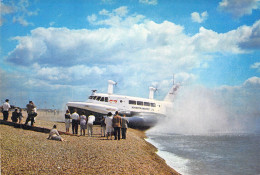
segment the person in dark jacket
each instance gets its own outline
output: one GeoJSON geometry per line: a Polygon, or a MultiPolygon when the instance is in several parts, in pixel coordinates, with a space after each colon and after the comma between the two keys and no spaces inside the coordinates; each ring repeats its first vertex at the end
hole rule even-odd
{"type": "Polygon", "coordinates": [[[122,139],[126,139],[126,133],[128,126],[129,121],[127,120],[126,115],[123,115],[122,120],[121,133],[122,131],[122,139]]]}
{"type": "Polygon", "coordinates": [[[101,137],[105,137],[106,135],[106,129],[105,118],[103,115],[102,118],[100,122],[101,128],[101,137]]]}
{"type": "Polygon", "coordinates": [[[28,116],[25,123],[27,125],[30,120],[31,120],[31,126],[35,125],[34,124],[34,119],[36,112],[35,111],[36,107],[32,101],[29,101],[29,104],[27,104],[27,110],[28,116]]]}
{"type": "Polygon", "coordinates": [[[21,107],[19,110],[18,116],[19,124],[21,124],[23,116],[21,107]]]}
{"type": "Polygon", "coordinates": [[[18,109],[14,109],[16,110],[12,113],[12,118],[11,116],[12,122],[13,122],[17,123],[18,121],[19,116],[18,109]]]}
{"type": "Polygon", "coordinates": [[[114,140],[120,140],[120,133],[122,122],[121,116],[118,114],[118,111],[116,111],[115,115],[112,120],[114,131],[114,140]]]}

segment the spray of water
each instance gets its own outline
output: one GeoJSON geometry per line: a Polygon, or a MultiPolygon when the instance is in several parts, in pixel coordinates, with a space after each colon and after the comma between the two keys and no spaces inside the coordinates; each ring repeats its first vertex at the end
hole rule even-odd
{"type": "Polygon", "coordinates": [[[197,86],[195,87],[183,87],[178,93],[174,101],[172,108],[168,110],[168,117],[161,121],[153,128],[148,131],[148,133],[163,133],[186,134],[201,134],[224,133],[235,133],[254,132],[258,129],[259,131],[260,116],[254,117],[247,116],[248,111],[240,109],[244,107],[236,104],[242,104],[235,101],[239,99],[231,99],[223,97],[222,94],[214,90],[208,89],[204,87],[197,86]]]}

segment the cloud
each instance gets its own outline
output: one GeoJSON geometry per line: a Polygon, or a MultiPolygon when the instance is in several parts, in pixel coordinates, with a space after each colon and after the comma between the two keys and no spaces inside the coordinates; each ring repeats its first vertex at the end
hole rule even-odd
{"type": "MultiPolygon", "coordinates": [[[[6,61],[18,67],[24,67],[26,75],[32,78],[32,84],[38,80],[43,84],[59,86],[67,85],[80,86],[86,86],[87,83],[91,82],[91,86],[98,87],[106,87],[106,82],[96,80],[105,80],[112,79],[116,81],[121,78],[121,86],[126,87],[131,90],[120,89],[121,92],[130,95],[145,96],[147,89],[142,87],[140,92],[135,90],[136,87],[141,87],[148,86],[155,80],[160,80],[160,83],[170,79],[172,74],[175,73],[177,78],[188,83],[194,81],[197,77],[189,72],[194,69],[206,69],[210,66],[206,63],[212,55],[218,53],[222,54],[229,53],[245,53],[247,48],[245,44],[242,48],[241,43],[245,43],[250,44],[250,37],[257,31],[258,21],[252,26],[242,26],[226,33],[219,33],[202,27],[198,33],[192,36],[184,34],[184,27],[168,21],[157,23],[148,19],[141,15],[137,14],[130,14],[127,8],[123,6],[110,11],[103,9],[98,14],[94,14],[88,17],[88,20],[100,27],[93,29],[74,29],[49,27],[49,28],[40,27],[33,29],[27,36],[18,36],[11,38],[18,43],[14,49],[6,55],[6,61]]],[[[169,89],[162,89],[165,92],[169,89]]]]}
{"type": "Polygon", "coordinates": [[[243,86],[249,88],[247,87],[252,88],[256,88],[256,90],[259,90],[260,88],[260,78],[258,77],[252,77],[250,78],[244,82],[243,86]]]}
{"type": "Polygon", "coordinates": [[[226,53],[230,52],[231,53],[244,53],[248,51],[246,50],[253,49],[259,49],[260,47],[260,19],[253,24],[253,26],[242,26],[236,29],[237,30],[232,30],[226,33],[218,33],[212,30],[204,29],[206,28],[201,27],[199,33],[195,34],[192,38],[193,38],[193,43],[196,48],[197,49],[203,52],[211,52],[211,53],[215,52],[226,53]]]}
{"type": "Polygon", "coordinates": [[[0,7],[1,15],[9,14],[14,12],[14,8],[12,6],[6,5],[1,1],[0,3],[0,7]]]}
{"type": "Polygon", "coordinates": [[[53,21],[48,24],[51,26],[55,25],[55,22],[53,21]]]}
{"type": "Polygon", "coordinates": [[[50,84],[83,84],[81,83],[76,83],[79,81],[88,81],[92,80],[91,76],[93,75],[97,76],[101,76],[106,73],[106,68],[100,68],[96,66],[89,67],[84,65],[77,65],[69,67],[40,67],[40,65],[36,64],[33,65],[33,69],[35,72],[35,78],[46,81],[50,84]]]}
{"type": "Polygon", "coordinates": [[[131,15],[127,15],[128,13],[128,9],[126,6],[122,6],[118,8],[113,10],[110,12],[104,9],[99,12],[99,13],[101,20],[98,20],[98,16],[95,14],[93,14],[89,16],[87,16],[87,20],[90,24],[95,25],[103,25],[115,27],[128,27],[140,22],[141,22],[146,18],[142,15],[135,14],[131,15]]]}
{"type": "Polygon", "coordinates": [[[252,65],[251,66],[252,69],[256,69],[259,73],[260,71],[260,62],[257,62],[252,65]]]}
{"type": "Polygon", "coordinates": [[[204,11],[204,12],[200,14],[197,12],[195,12],[191,13],[191,17],[193,22],[201,23],[205,21],[206,19],[207,21],[208,15],[207,11],[204,11]]]}
{"type": "Polygon", "coordinates": [[[140,3],[151,5],[157,5],[157,0],[139,0],[140,3]]]}
{"type": "Polygon", "coordinates": [[[260,47],[260,20],[259,20],[255,22],[252,27],[244,27],[245,31],[243,38],[244,39],[240,42],[239,46],[242,48],[249,49],[259,49],[260,47]]]}
{"type": "Polygon", "coordinates": [[[10,15],[12,15],[13,16],[12,21],[14,23],[18,23],[24,26],[33,25],[33,23],[27,21],[26,18],[32,16],[38,15],[38,13],[39,9],[38,9],[34,11],[29,11],[28,9],[30,6],[30,4],[28,0],[21,0],[15,3],[15,4],[11,1],[5,4],[2,2],[0,2],[1,20],[0,24],[3,25],[5,21],[6,21],[4,17],[10,15]]]}
{"type": "Polygon", "coordinates": [[[3,17],[4,16],[8,14],[10,14],[14,12],[14,8],[12,6],[6,5],[1,1],[0,2],[0,13],[1,11],[0,20],[0,26],[2,26],[5,20],[3,17]]]}
{"type": "Polygon", "coordinates": [[[17,22],[24,26],[33,25],[33,23],[29,23],[28,21],[23,18],[25,17],[20,16],[18,17],[13,17],[13,22],[16,23],[17,22]]]}
{"type": "Polygon", "coordinates": [[[252,14],[252,11],[258,9],[259,9],[259,0],[225,0],[221,0],[223,1],[219,2],[219,8],[223,11],[229,13],[235,18],[239,18],[245,15],[249,15],[252,14]]]}
{"type": "Polygon", "coordinates": [[[176,75],[176,82],[184,83],[186,84],[190,83],[194,83],[194,82],[197,78],[197,76],[196,75],[185,72],[181,72],[177,74],[176,75]]]}

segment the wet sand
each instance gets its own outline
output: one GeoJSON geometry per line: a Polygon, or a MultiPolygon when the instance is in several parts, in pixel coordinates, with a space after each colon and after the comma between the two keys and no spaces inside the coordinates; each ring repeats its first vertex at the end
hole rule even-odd
{"type": "MultiPolygon", "coordinates": [[[[93,137],[83,136],[79,136],[61,135],[67,141],[63,142],[46,139],[49,134],[22,129],[2,124],[0,126],[1,152],[1,171],[2,175],[9,174],[179,174],[166,164],[165,161],[156,154],[156,148],[152,145],[144,140],[145,136],[143,131],[128,129],[126,140],[108,140],[100,135],[100,126],[94,126],[94,133],[93,137]]],[[[46,121],[39,117],[36,121],[36,126],[43,127],[51,129],[54,124],[56,124],[58,130],[65,131],[65,124],[51,121],[46,121]]],[[[1,120],[3,118],[1,113],[0,118],[1,120]]]]}

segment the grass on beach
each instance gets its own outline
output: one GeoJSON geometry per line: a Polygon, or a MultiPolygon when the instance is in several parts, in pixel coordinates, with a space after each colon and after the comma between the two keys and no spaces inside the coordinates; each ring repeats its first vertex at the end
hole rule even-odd
{"type": "MultiPolygon", "coordinates": [[[[1,151],[1,171],[2,175],[9,174],[178,174],[173,169],[166,165],[165,161],[156,154],[156,148],[144,140],[145,134],[141,131],[132,129],[128,129],[126,140],[106,140],[106,138],[100,136],[100,126],[94,126],[94,137],[82,136],[76,136],[62,135],[62,137],[68,141],[64,142],[56,141],[46,139],[49,134],[16,128],[1,124],[0,127],[1,151]]],[[[58,130],[65,131],[65,124],[37,119],[36,126],[51,128],[55,123],[58,130]]]]}

